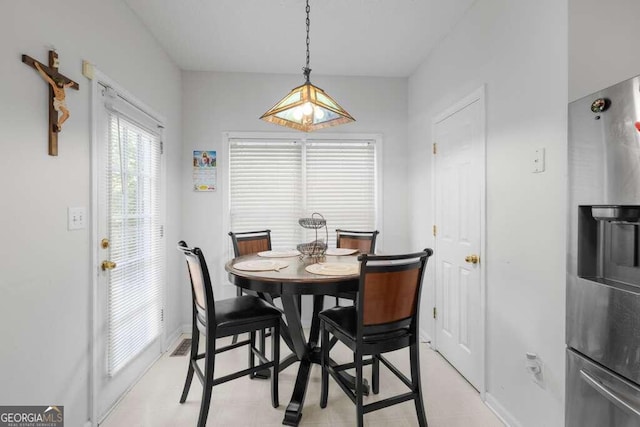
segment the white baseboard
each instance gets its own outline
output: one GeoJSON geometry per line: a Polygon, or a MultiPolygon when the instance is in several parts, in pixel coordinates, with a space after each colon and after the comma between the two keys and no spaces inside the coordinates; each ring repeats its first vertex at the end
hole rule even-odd
{"type": "MultiPolygon", "coordinates": [[[[181,325],[172,332],[171,334],[167,335],[164,352],[168,351],[176,345],[178,340],[180,339],[181,335],[185,333],[185,327],[188,325],[181,325]]],[[[188,328],[189,332],[190,332],[190,327],[188,328]]]]}
{"type": "Polygon", "coordinates": [[[522,424],[501,405],[497,399],[488,392],[486,392],[485,397],[485,404],[489,407],[505,426],[510,427],[522,427],[522,424]]]}
{"type": "Polygon", "coordinates": [[[181,339],[182,335],[189,335],[190,339],[192,332],[192,324],[183,324],[176,329],[167,339],[168,345],[166,351],[174,347],[178,344],[181,339]]]}
{"type": "Polygon", "coordinates": [[[92,427],[93,425],[91,421],[92,420],[89,420],[85,422],[83,426],[84,427],[92,427]]]}
{"type": "Polygon", "coordinates": [[[420,342],[422,342],[427,343],[431,348],[432,346],[432,339],[430,335],[423,329],[420,329],[419,332],[419,338],[420,342]]]}

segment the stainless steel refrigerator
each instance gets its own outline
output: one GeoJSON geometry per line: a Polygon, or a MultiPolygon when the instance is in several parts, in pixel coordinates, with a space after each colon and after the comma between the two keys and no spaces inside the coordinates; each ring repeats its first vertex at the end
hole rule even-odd
{"type": "Polygon", "coordinates": [[[620,83],[569,104],[569,201],[568,214],[566,359],[567,367],[566,396],[566,427],[640,427],[640,119],[640,76],[620,83]]]}

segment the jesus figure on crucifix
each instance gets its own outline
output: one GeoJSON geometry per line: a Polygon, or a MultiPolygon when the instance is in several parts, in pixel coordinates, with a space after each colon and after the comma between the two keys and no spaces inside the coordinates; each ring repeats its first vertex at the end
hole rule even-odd
{"type": "Polygon", "coordinates": [[[62,80],[54,81],[41,67],[38,62],[33,62],[40,75],[49,83],[52,88],[54,96],[53,97],[53,106],[56,111],[62,113],[62,117],[59,117],[58,122],[55,126],[57,128],[53,131],[61,132],[62,124],[69,118],[70,114],[65,103],[65,89],[74,85],[74,81],[66,84],[62,80]]]}

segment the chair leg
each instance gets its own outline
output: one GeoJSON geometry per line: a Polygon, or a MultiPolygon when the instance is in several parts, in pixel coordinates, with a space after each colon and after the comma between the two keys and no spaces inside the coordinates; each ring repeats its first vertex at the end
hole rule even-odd
{"type": "Polygon", "coordinates": [[[320,408],[326,408],[328,399],[328,392],[329,388],[328,381],[328,377],[329,375],[326,367],[327,367],[329,356],[330,344],[328,331],[326,329],[324,321],[321,321],[321,391],[320,408]]]}
{"type": "MultiPolygon", "coordinates": [[[[249,340],[250,342],[248,346],[248,368],[254,368],[255,366],[255,356],[253,352],[253,348],[255,347],[256,341],[256,332],[252,330],[249,334],[250,339],[249,340]]],[[[250,372],[249,377],[251,379],[255,378],[255,373],[251,373],[250,372]]]]}
{"type": "Polygon", "coordinates": [[[372,390],[374,394],[378,394],[379,392],[379,378],[380,362],[378,356],[379,355],[373,355],[372,372],[372,390]]]}
{"type": "Polygon", "coordinates": [[[356,351],[354,355],[354,359],[356,371],[356,387],[355,391],[356,397],[357,427],[363,427],[364,423],[363,396],[363,356],[360,351],[356,351]]]}
{"type": "Polygon", "coordinates": [[[415,396],[414,398],[418,421],[420,427],[427,427],[427,423],[421,388],[420,368],[419,349],[417,342],[413,342],[410,346],[410,355],[411,377],[415,396]]]}
{"type": "MultiPolygon", "coordinates": [[[[236,289],[236,295],[239,296],[237,297],[242,296],[243,292],[242,293],[242,288],[238,287],[236,289]]],[[[232,340],[232,344],[236,344],[238,340],[238,336],[237,334],[233,336],[232,340]]]]}
{"type": "Polygon", "coordinates": [[[188,370],[186,379],[182,394],[180,399],[180,403],[184,403],[186,400],[193,379],[194,371],[193,363],[195,363],[198,352],[199,340],[200,334],[194,319],[192,334],[192,339],[188,370]]]}
{"type": "Polygon", "coordinates": [[[278,322],[271,330],[272,342],[272,360],[274,363],[272,370],[271,388],[272,406],[276,409],[279,405],[279,395],[278,384],[279,372],[280,350],[280,327],[278,322]]]}
{"type": "MultiPolygon", "coordinates": [[[[266,339],[267,329],[261,329],[258,334],[258,344],[257,349],[262,355],[266,357],[266,339]]],[[[267,368],[267,370],[257,372],[253,374],[253,378],[266,379],[270,378],[270,372],[267,368]]]]}
{"type": "Polygon", "coordinates": [[[266,329],[262,329],[259,333],[259,350],[266,358],[266,334],[267,330],[266,329]]]}
{"type": "Polygon", "coordinates": [[[199,417],[197,425],[199,427],[205,427],[210,406],[214,377],[215,355],[215,337],[206,336],[205,365],[202,400],[199,417]]]}
{"type": "Polygon", "coordinates": [[[339,297],[336,297],[335,300],[335,305],[338,306],[339,306],[339,297]]]}

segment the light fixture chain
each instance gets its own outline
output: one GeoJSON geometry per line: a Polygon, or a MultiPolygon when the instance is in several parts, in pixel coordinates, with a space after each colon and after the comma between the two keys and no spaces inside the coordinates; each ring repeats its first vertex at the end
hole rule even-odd
{"type": "Polygon", "coordinates": [[[310,4],[310,0],[306,0],[306,66],[302,68],[306,81],[304,85],[298,86],[292,90],[273,107],[260,117],[262,120],[306,132],[350,122],[356,120],[334,101],[321,89],[311,84],[310,79],[310,4]]]}
{"type": "Polygon", "coordinates": [[[309,80],[309,76],[311,71],[309,67],[310,63],[310,35],[309,37],[310,29],[310,9],[309,0],[306,0],[306,65],[304,69],[304,74],[308,82],[309,80]]]}

